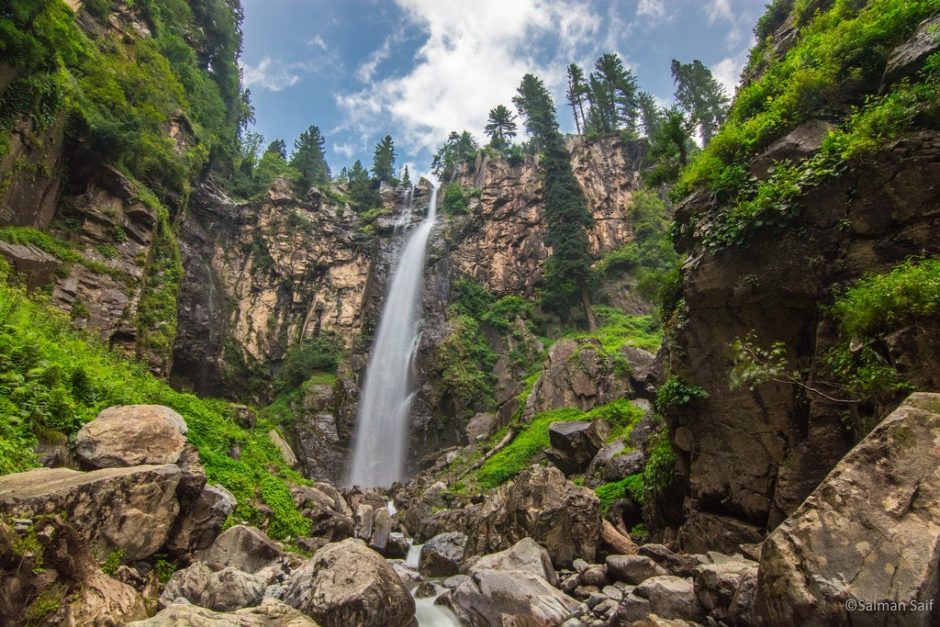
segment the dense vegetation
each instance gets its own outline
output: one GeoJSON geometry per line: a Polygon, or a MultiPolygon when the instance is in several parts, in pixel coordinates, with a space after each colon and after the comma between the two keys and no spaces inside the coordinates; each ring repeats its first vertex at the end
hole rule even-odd
{"type": "Polygon", "coordinates": [[[239,500],[233,519],[261,526],[270,521],[270,532],[279,539],[304,533],[310,525],[293,506],[285,481],[302,482],[302,477],[287,467],[261,424],[256,431],[238,426],[228,405],[222,401],[203,399],[176,391],[147,372],[141,364],[118,357],[94,339],[74,331],[68,318],[7,283],[8,268],[4,262],[0,271],[0,416],[0,473],[19,472],[39,464],[35,451],[37,443],[64,443],[101,410],[112,405],[147,403],[167,405],[177,411],[188,421],[189,439],[198,449],[210,481],[226,486],[239,500]],[[266,504],[274,513],[268,522],[255,507],[258,502],[266,504]]]}

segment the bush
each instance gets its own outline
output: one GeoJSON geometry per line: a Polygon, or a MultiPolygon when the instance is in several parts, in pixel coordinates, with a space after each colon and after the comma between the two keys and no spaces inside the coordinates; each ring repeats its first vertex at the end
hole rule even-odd
{"type": "Polygon", "coordinates": [[[685,383],[674,375],[670,375],[657,391],[655,406],[660,412],[667,413],[685,408],[694,401],[708,398],[708,392],[697,385],[685,383]]]}
{"type": "Polygon", "coordinates": [[[469,196],[457,182],[452,182],[445,190],[442,206],[443,213],[450,216],[467,213],[469,196]]]}
{"type": "Polygon", "coordinates": [[[299,386],[309,378],[315,372],[335,373],[338,364],[343,354],[344,346],[341,338],[332,333],[326,332],[314,338],[302,340],[301,343],[288,349],[284,359],[274,379],[274,388],[277,393],[281,393],[299,386]]]}
{"type": "Polygon", "coordinates": [[[595,492],[601,504],[602,510],[605,514],[610,508],[615,501],[628,495],[633,499],[635,503],[642,505],[645,497],[644,473],[635,473],[615,482],[607,483],[595,488],[595,492]]]}

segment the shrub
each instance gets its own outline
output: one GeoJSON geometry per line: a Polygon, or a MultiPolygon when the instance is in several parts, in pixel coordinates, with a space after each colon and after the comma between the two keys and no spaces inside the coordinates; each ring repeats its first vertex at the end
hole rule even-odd
{"type": "Polygon", "coordinates": [[[627,494],[638,504],[642,504],[645,498],[644,473],[635,473],[615,482],[607,483],[595,488],[595,492],[600,502],[603,512],[606,513],[614,502],[627,494]]]}
{"type": "Polygon", "coordinates": [[[443,200],[442,210],[445,214],[450,216],[467,213],[468,209],[468,201],[469,195],[465,193],[460,184],[456,182],[453,182],[446,188],[443,200]]]}
{"type": "Polygon", "coordinates": [[[343,340],[333,333],[326,332],[313,338],[304,340],[299,344],[292,347],[288,350],[274,380],[275,391],[279,393],[298,387],[315,372],[334,373],[343,353],[343,340]]]}
{"type": "Polygon", "coordinates": [[[667,413],[684,408],[694,401],[708,398],[708,392],[697,385],[685,383],[674,375],[670,375],[657,391],[655,406],[660,412],[667,413]]]}

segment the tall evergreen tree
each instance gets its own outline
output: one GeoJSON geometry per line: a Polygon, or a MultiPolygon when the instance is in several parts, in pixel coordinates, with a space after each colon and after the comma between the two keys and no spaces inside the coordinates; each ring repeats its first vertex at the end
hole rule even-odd
{"type": "Polygon", "coordinates": [[[510,110],[503,105],[500,105],[490,110],[488,120],[484,130],[487,135],[490,139],[490,146],[498,150],[502,150],[507,148],[516,134],[516,125],[514,121],[514,116],[510,110]]]}
{"type": "Polygon", "coordinates": [[[586,83],[583,69],[574,62],[567,67],[568,85],[567,98],[572,110],[576,126],[576,130],[579,135],[586,130],[587,123],[587,119],[585,115],[585,104],[589,102],[589,98],[590,92],[588,84],[586,83]]]}
{"type": "Polygon", "coordinates": [[[714,78],[709,68],[697,59],[685,65],[674,58],[671,65],[672,75],[676,85],[675,97],[677,102],[688,115],[699,131],[704,145],[707,145],[725,119],[729,104],[729,99],[722,86],[714,78]]]}
{"type": "Polygon", "coordinates": [[[643,130],[647,138],[652,139],[656,134],[663,121],[663,114],[652,95],[646,92],[640,92],[637,98],[640,118],[643,130]]]}
{"type": "Polygon", "coordinates": [[[592,130],[601,134],[608,133],[623,128],[635,133],[638,113],[637,81],[632,71],[625,68],[619,56],[614,53],[606,53],[597,59],[594,72],[590,75],[591,113],[590,122],[592,130]]]}
{"type": "Polygon", "coordinates": [[[303,192],[315,185],[324,185],[330,181],[330,170],[325,158],[324,147],[324,139],[317,126],[311,126],[295,141],[294,150],[289,164],[296,169],[300,176],[298,183],[303,192]]]}
{"type": "Polygon", "coordinates": [[[471,134],[467,130],[460,133],[452,130],[447,140],[433,156],[431,169],[436,176],[445,181],[451,179],[463,164],[472,164],[480,147],[471,134]]]}
{"type": "Polygon", "coordinates": [[[546,261],[544,303],[566,317],[574,303],[580,300],[588,327],[593,330],[596,326],[591,306],[589,287],[591,264],[587,231],[594,223],[580,187],[571,167],[569,154],[555,118],[554,104],[542,81],[533,75],[526,74],[514,100],[534,141],[541,147],[543,152],[545,217],[547,225],[545,243],[552,248],[552,256],[546,261]]]}
{"type": "Polygon", "coordinates": [[[401,179],[401,184],[403,187],[410,188],[412,184],[410,177],[409,168],[406,164],[403,170],[403,173],[401,179]]]}
{"type": "Polygon", "coordinates": [[[283,139],[276,139],[270,142],[265,151],[265,153],[275,153],[279,155],[282,159],[286,160],[287,156],[286,145],[283,139]]]}
{"type": "Polygon", "coordinates": [[[394,174],[395,152],[393,141],[391,135],[387,135],[376,145],[373,158],[372,173],[377,180],[393,185],[397,184],[394,174]]]}
{"type": "Polygon", "coordinates": [[[349,186],[348,188],[350,197],[359,210],[367,210],[378,206],[380,200],[379,193],[374,182],[370,177],[368,171],[364,168],[359,160],[356,160],[348,172],[349,186]]]}

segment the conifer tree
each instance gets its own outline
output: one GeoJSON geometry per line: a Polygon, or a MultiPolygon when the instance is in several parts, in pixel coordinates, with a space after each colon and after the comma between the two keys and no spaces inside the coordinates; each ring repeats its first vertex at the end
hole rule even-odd
{"type": "Polygon", "coordinates": [[[729,104],[729,99],[722,86],[714,78],[709,68],[697,59],[685,65],[674,58],[671,65],[672,75],[676,85],[675,97],[677,102],[698,128],[703,144],[707,145],[725,119],[729,104]]]}
{"type": "Polygon", "coordinates": [[[391,135],[387,135],[376,145],[373,158],[372,171],[373,175],[378,181],[387,183],[393,185],[398,184],[394,175],[395,152],[394,145],[391,135]]]}
{"type": "Polygon", "coordinates": [[[631,70],[625,68],[621,59],[614,53],[606,53],[596,61],[595,70],[590,76],[591,112],[590,122],[591,130],[603,134],[609,133],[624,128],[635,133],[638,114],[637,81],[631,70]]]}
{"type": "Polygon", "coordinates": [[[567,72],[568,78],[568,85],[567,98],[572,110],[576,126],[577,133],[580,134],[586,129],[587,123],[585,113],[585,103],[589,101],[590,90],[585,80],[583,68],[573,63],[568,66],[567,72]]]}
{"type": "Polygon", "coordinates": [[[349,184],[349,195],[359,210],[367,210],[378,206],[380,199],[378,191],[374,182],[369,176],[368,171],[364,168],[359,160],[356,160],[348,172],[349,184]]]}
{"type": "Polygon", "coordinates": [[[503,105],[500,105],[490,110],[488,120],[484,130],[488,137],[490,137],[490,146],[498,150],[502,150],[507,148],[516,134],[516,125],[514,121],[514,116],[510,110],[503,105]]]}
{"type": "Polygon", "coordinates": [[[403,174],[401,178],[401,184],[403,187],[410,188],[412,184],[410,177],[409,169],[407,165],[404,166],[403,174]]]}
{"type": "Polygon", "coordinates": [[[447,140],[433,156],[431,169],[436,176],[445,181],[451,179],[456,173],[461,165],[472,164],[480,147],[471,134],[467,130],[460,133],[452,130],[447,140]]]}
{"type": "Polygon", "coordinates": [[[286,145],[283,139],[276,139],[270,142],[265,151],[265,153],[275,153],[279,155],[282,159],[286,160],[287,158],[286,145]]]}
{"type": "Polygon", "coordinates": [[[310,126],[295,142],[294,151],[291,157],[290,164],[299,174],[298,184],[300,188],[304,192],[312,186],[317,185],[324,185],[330,181],[330,170],[325,158],[324,147],[324,139],[317,126],[310,126]]]}

